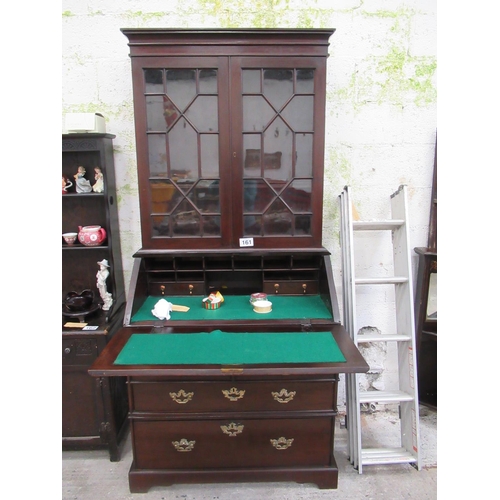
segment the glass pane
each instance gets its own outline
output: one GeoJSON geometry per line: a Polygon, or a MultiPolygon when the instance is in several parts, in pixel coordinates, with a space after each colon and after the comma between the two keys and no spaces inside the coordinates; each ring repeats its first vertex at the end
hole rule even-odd
{"type": "Polygon", "coordinates": [[[197,134],[189,123],[183,117],[171,130],[168,137],[169,141],[171,169],[171,176],[185,192],[198,178],[198,151],[197,134]]]}
{"type": "Polygon", "coordinates": [[[151,217],[153,234],[154,237],[163,236],[169,236],[169,222],[170,216],[155,216],[157,215],[151,217]]]}
{"type": "Polygon", "coordinates": [[[264,175],[266,179],[273,179],[288,180],[292,178],[293,133],[279,117],[271,125],[264,134],[264,175]]]}
{"type": "Polygon", "coordinates": [[[299,97],[294,97],[290,103],[285,108],[282,113],[283,118],[287,121],[288,125],[296,132],[313,132],[313,96],[301,96],[299,97]]]}
{"type": "Polygon", "coordinates": [[[207,216],[202,218],[203,224],[203,231],[204,235],[215,236],[220,236],[220,231],[221,223],[220,216],[207,216]]]}
{"type": "Polygon", "coordinates": [[[219,180],[208,180],[204,179],[199,181],[189,193],[188,197],[201,213],[220,213],[220,207],[219,203],[220,199],[219,190],[219,180]]]}
{"type": "Polygon", "coordinates": [[[158,214],[169,214],[177,204],[181,196],[181,195],[171,181],[166,180],[164,181],[151,181],[150,186],[151,190],[152,208],[152,212],[158,214]]]}
{"type": "Polygon", "coordinates": [[[295,234],[298,235],[310,235],[311,233],[311,216],[309,215],[301,215],[295,217],[295,234]]]}
{"type": "Polygon", "coordinates": [[[190,203],[184,200],[175,210],[171,217],[172,223],[172,230],[174,235],[189,235],[198,236],[201,234],[200,223],[200,216],[190,203]]]}
{"type": "Polygon", "coordinates": [[[270,102],[273,107],[277,110],[281,109],[285,102],[292,96],[293,90],[293,71],[284,69],[264,69],[263,93],[270,102]]]}
{"type": "Polygon", "coordinates": [[[297,69],[296,93],[314,93],[314,70],[310,69],[297,69]]]}
{"type": "Polygon", "coordinates": [[[262,227],[262,216],[248,215],[244,217],[244,236],[260,235],[262,227]]]}
{"type": "Polygon", "coordinates": [[[268,211],[264,215],[264,235],[292,235],[292,223],[293,217],[281,200],[276,200],[268,211]]]}
{"type": "Polygon", "coordinates": [[[262,180],[246,179],[244,182],[244,212],[263,213],[276,196],[272,189],[262,180]]]}
{"type": "Polygon", "coordinates": [[[218,121],[217,98],[216,96],[199,96],[188,109],[185,114],[185,115],[199,132],[218,132],[218,121]]]}
{"type": "Polygon", "coordinates": [[[312,177],[312,169],[313,147],[313,134],[300,134],[296,134],[296,158],[295,175],[299,177],[312,177]]]}
{"type": "Polygon", "coordinates": [[[166,116],[163,103],[165,98],[162,96],[146,96],[146,106],[147,128],[148,131],[166,131],[166,116]]]}
{"type": "Polygon", "coordinates": [[[176,121],[180,114],[178,110],[172,102],[167,96],[163,96],[163,110],[164,120],[167,126],[167,127],[171,127],[176,121]]]}
{"type": "Polygon", "coordinates": [[[144,69],[145,89],[145,93],[164,93],[163,80],[163,70],[159,69],[144,69]]]}
{"type": "Polygon", "coordinates": [[[260,84],[261,86],[260,78],[261,74],[261,70],[242,70],[242,77],[243,93],[260,93],[261,91],[260,84]]]}
{"type": "Polygon", "coordinates": [[[199,87],[200,93],[208,93],[217,94],[217,71],[214,69],[201,69],[199,75],[199,87]]]}
{"type": "Polygon", "coordinates": [[[202,177],[219,177],[219,158],[218,135],[212,135],[202,134],[200,137],[201,152],[200,156],[202,177]]]}
{"type": "Polygon", "coordinates": [[[154,177],[167,175],[167,164],[166,141],[166,136],[163,134],[150,134],[148,138],[149,162],[150,176],[154,177]]]}
{"type": "Polygon", "coordinates": [[[243,134],[244,164],[244,177],[261,177],[261,134],[243,134]]]}
{"type": "Polygon", "coordinates": [[[250,132],[263,131],[276,114],[266,101],[261,96],[243,96],[243,130],[246,132],[250,132]]]}
{"type": "Polygon", "coordinates": [[[184,111],[188,104],[193,100],[196,95],[196,74],[195,70],[189,69],[177,69],[173,70],[171,69],[166,72],[167,86],[166,84],[166,93],[174,103],[182,111],[184,111]]]}
{"type": "Polygon", "coordinates": [[[294,180],[289,187],[287,187],[282,195],[282,198],[288,205],[294,213],[301,212],[311,212],[312,183],[312,180],[294,180]]]}

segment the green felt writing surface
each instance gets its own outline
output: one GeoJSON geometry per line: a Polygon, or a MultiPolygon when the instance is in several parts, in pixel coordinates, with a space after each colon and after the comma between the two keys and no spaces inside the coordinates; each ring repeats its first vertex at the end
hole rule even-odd
{"type": "Polygon", "coordinates": [[[244,364],[320,363],[334,363],[346,361],[334,338],[330,332],[314,332],[304,333],[300,332],[280,333],[228,333],[218,330],[208,333],[204,332],[189,334],[132,334],[115,361],[115,365],[189,365],[204,364],[221,365],[244,364]]]}
{"type": "MultiPolygon", "coordinates": [[[[245,320],[249,319],[256,320],[299,319],[332,319],[332,314],[328,309],[319,295],[287,296],[269,296],[268,300],[272,301],[272,309],[270,313],[262,314],[254,312],[248,296],[236,296],[228,295],[219,309],[209,310],[202,308],[202,296],[169,296],[164,298],[173,304],[186,306],[190,308],[188,312],[172,312],[170,319],[174,321],[195,321],[214,320],[218,321],[231,320],[245,320]]],[[[162,297],[149,296],[131,319],[131,323],[158,320],[151,312],[155,305],[162,297]]]]}

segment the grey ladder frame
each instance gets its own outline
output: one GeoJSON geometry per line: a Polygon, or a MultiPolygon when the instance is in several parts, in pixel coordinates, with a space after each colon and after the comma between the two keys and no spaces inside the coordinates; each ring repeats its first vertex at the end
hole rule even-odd
{"type": "Polygon", "coordinates": [[[359,387],[359,374],[346,374],[346,381],[348,445],[349,460],[361,475],[365,465],[411,463],[417,470],[421,470],[419,416],[413,292],[407,201],[407,186],[401,185],[397,191],[391,195],[391,219],[382,221],[353,221],[350,187],[346,186],[339,197],[341,217],[340,238],[342,254],[343,309],[344,325],[355,345],[370,342],[397,342],[399,389],[390,391],[361,391],[359,387]],[[360,285],[395,284],[396,334],[359,334],[356,318],[356,289],[360,285]],[[379,278],[359,278],[355,276],[354,251],[354,231],[391,231],[394,263],[394,276],[379,278]],[[401,426],[401,438],[400,447],[363,448],[362,440],[361,405],[372,403],[390,404],[399,403],[401,426]]]}

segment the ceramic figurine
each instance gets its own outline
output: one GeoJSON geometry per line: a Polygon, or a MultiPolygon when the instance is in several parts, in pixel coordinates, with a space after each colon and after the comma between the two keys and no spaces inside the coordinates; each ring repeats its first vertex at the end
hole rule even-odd
{"type": "Polygon", "coordinates": [[[94,168],[95,174],[95,179],[96,181],[92,187],[93,191],[97,193],[102,193],[104,190],[104,182],[103,175],[102,171],[100,167],[96,167],[94,168]]]}
{"type": "Polygon", "coordinates": [[[67,194],[68,191],[67,190],[74,184],[64,175],[62,175],[62,194],[67,194]]]}
{"type": "Polygon", "coordinates": [[[107,291],[106,280],[109,275],[109,264],[107,259],[102,259],[104,260],[97,262],[100,267],[96,275],[97,281],[97,287],[99,291],[101,297],[103,301],[102,310],[106,311],[110,309],[113,303],[112,294],[107,291]]]}
{"type": "Polygon", "coordinates": [[[90,181],[85,178],[86,171],[84,167],[79,165],[77,173],[74,176],[76,184],[76,192],[79,193],[87,193],[92,191],[92,188],[90,184],[90,181]]]}

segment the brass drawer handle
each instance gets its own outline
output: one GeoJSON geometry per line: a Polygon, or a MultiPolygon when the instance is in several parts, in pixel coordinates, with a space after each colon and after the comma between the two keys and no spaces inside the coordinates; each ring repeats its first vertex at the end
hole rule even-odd
{"type": "Polygon", "coordinates": [[[273,447],[274,447],[278,450],[285,450],[289,448],[292,444],[295,438],[287,439],[285,437],[281,437],[278,439],[270,439],[270,441],[273,447]]]}
{"type": "Polygon", "coordinates": [[[231,401],[236,401],[243,398],[245,393],[245,390],[239,390],[235,387],[233,387],[229,390],[222,390],[223,395],[231,401]]]}
{"type": "Polygon", "coordinates": [[[179,441],[172,441],[172,443],[175,448],[178,452],[188,452],[192,451],[196,442],[197,441],[188,441],[187,439],[183,438],[179,441]]]}
{"type": "Polygon", "coordinates": [[[176,403],[181,404],[185,404],[190,401],[193,397],[195,392],[191,392],[187,393],[182,389],[177,393],[173,392],[169,393],[170,396],[176,403]]]}
{"type": "Polygon", "coordinates": [[[296,391],[293,391],[289,392],[285,389],[282,389],[279,393],[277,392],[272,392],[272,395],[274,399],[280,403],[287,403],[294,399],[295,394],[296,396],[296,391]]]}
{"type": "Polygon", "coordinates": [[[228,435],[231,437],[233,437],[243,432],[244,426],[243,424],[237,424],[233,422],[228,425],[221,425],[220,427],[223,433],[228,435]]]}

